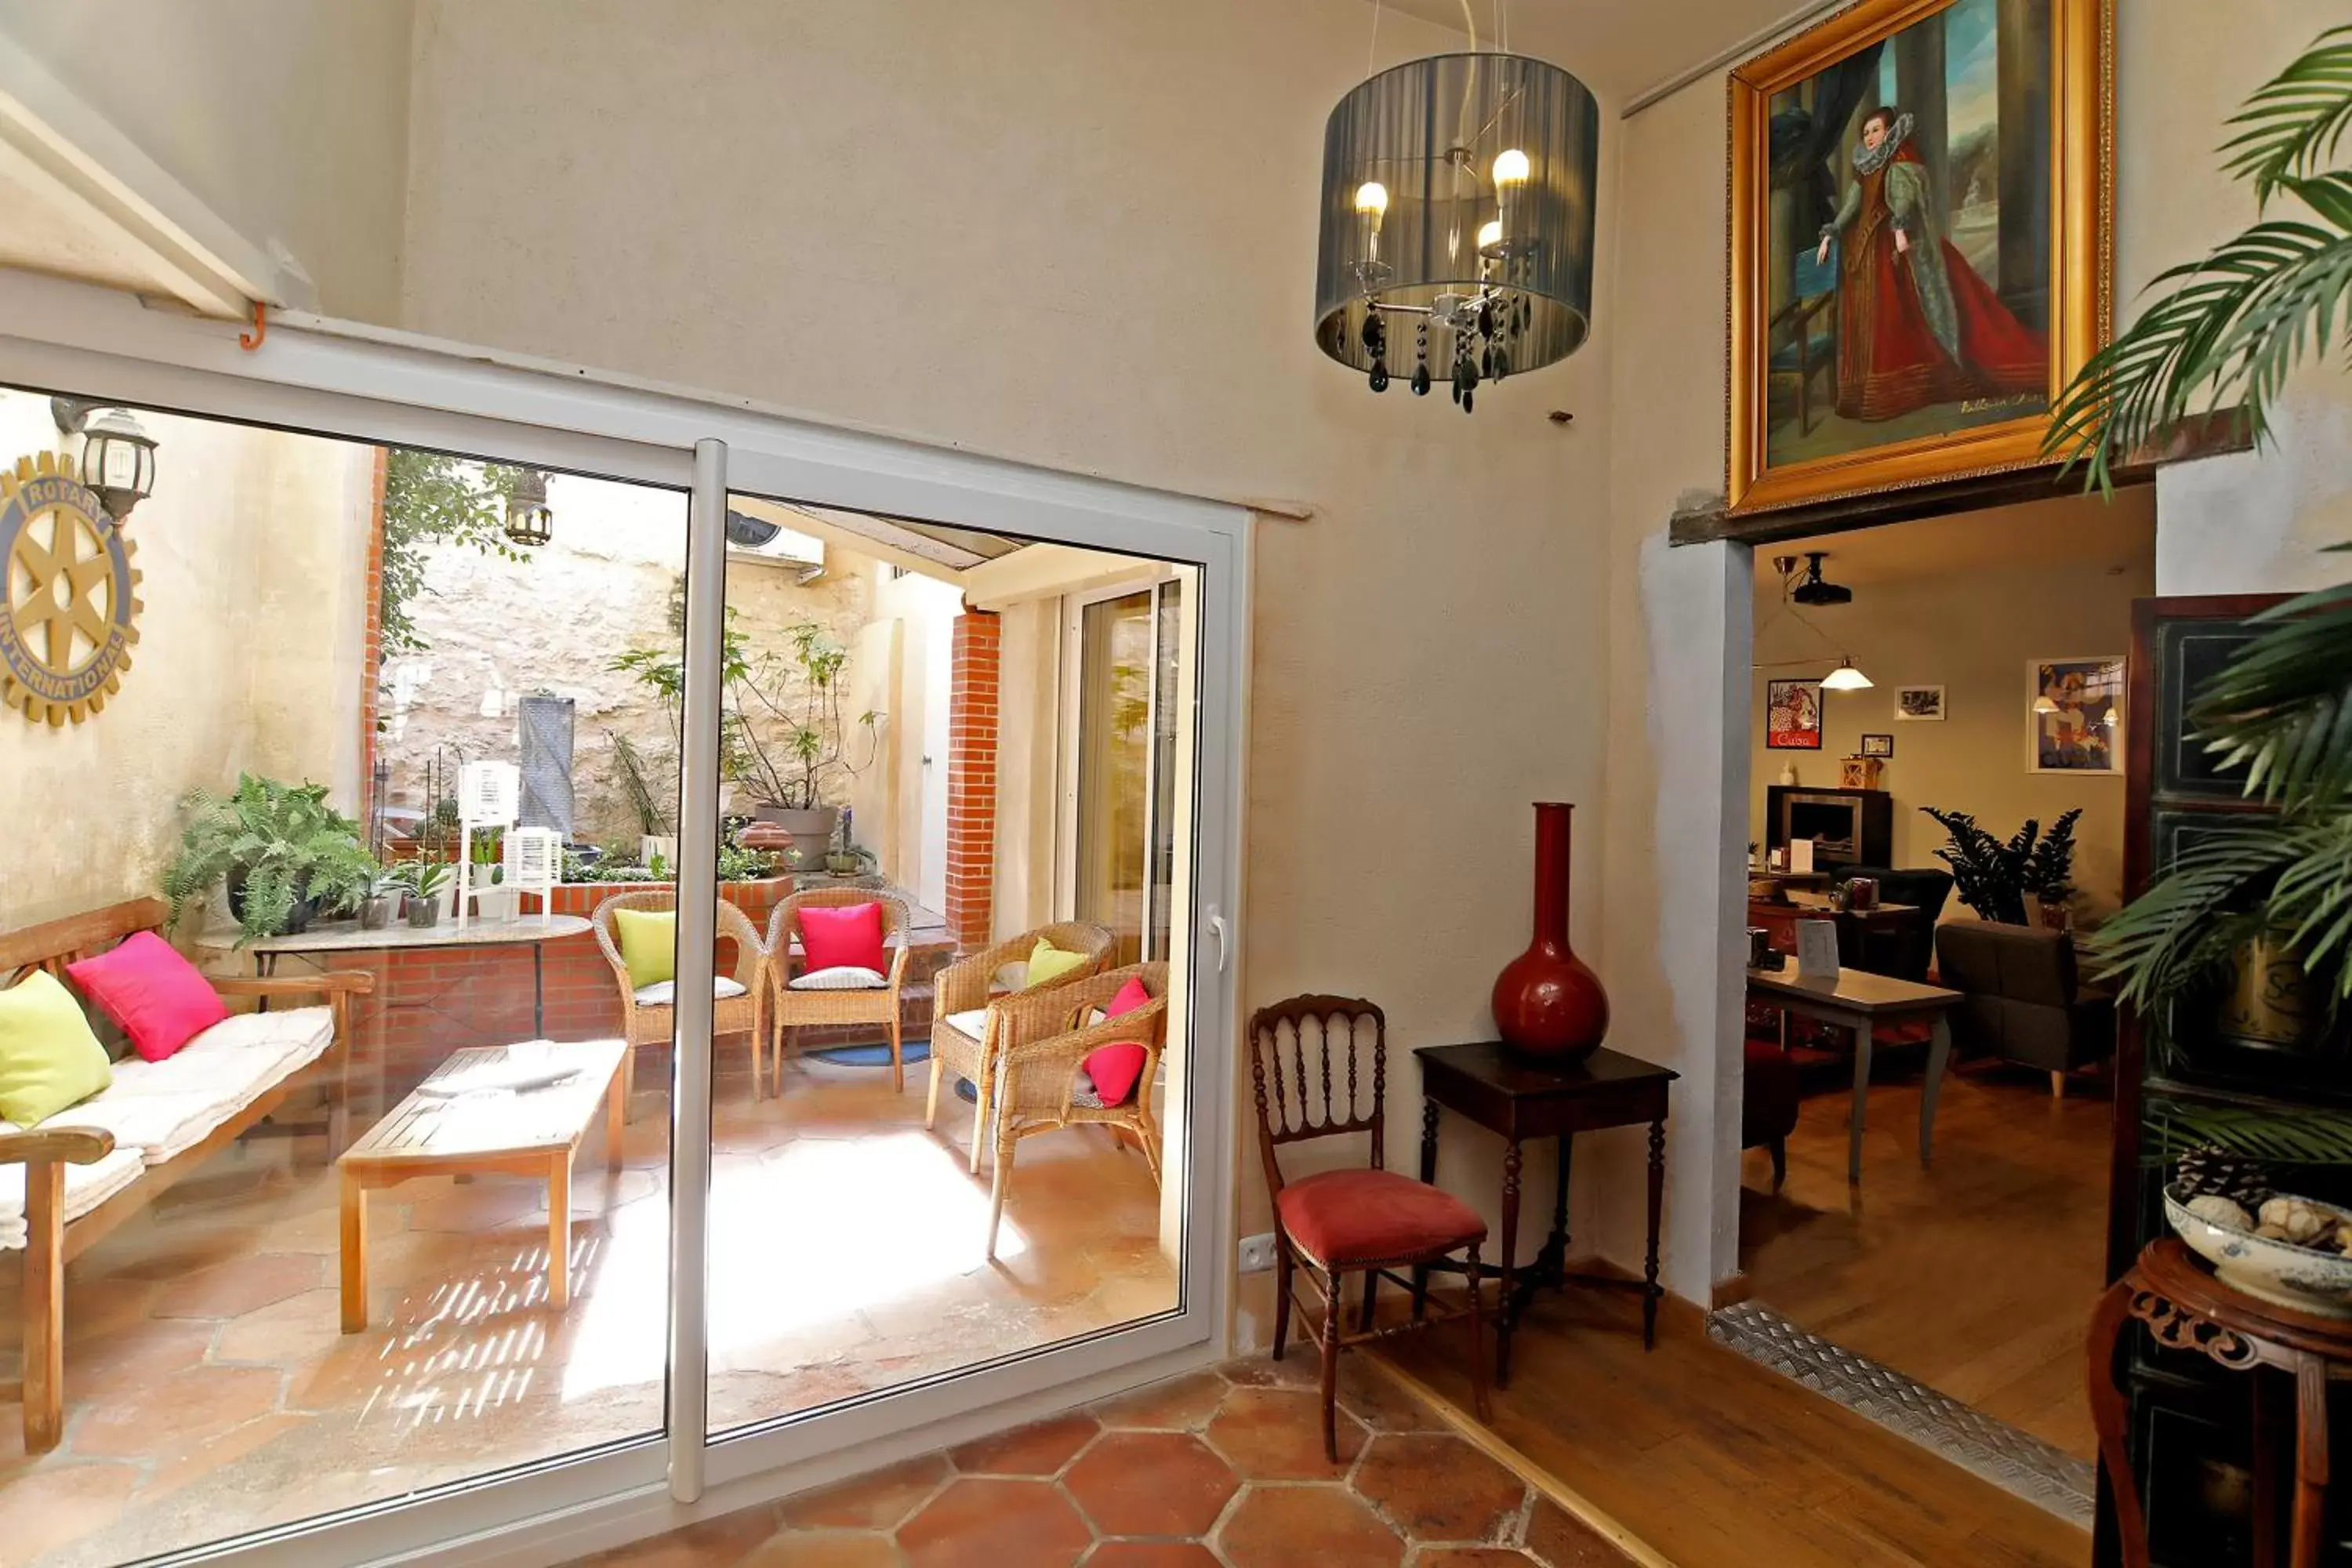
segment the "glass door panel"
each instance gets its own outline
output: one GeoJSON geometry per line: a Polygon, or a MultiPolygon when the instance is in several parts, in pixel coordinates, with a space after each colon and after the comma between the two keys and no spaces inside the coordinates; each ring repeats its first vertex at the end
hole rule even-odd
{"type": "MultiPolygon", "coordinates": [[[[15,1310],[0,1315],[0,1381],[47,1360],[56,1322],[63,1387],[53,1422],[35,1393],[33,1452],[0,1461],[15,1563],[127,1562],[446,1489],[490,1473],[656,1437],[664,1425],[669,1230],[666,1033],[645,994],[676,961],[667,927],[611,918],[668,899],[661,845],[677,807],[673,722],[625,658],[678,659],[670,592],[685,559],[686,504],[677,491],[142,409],[127,415],[152,449],[150,493],[85,489],[74,470],[124,415],[0,388],[1,662],[21,700],[0,710],[0,796],[16,803],[0,856],[0,987],[53,987],[68,1016],[89,1024],[90,1079],[39,1125],[110,1136],[112,1151],[64,1172],[63,1293],[25,1335],[15,1310]],[[124,1033],[104,976],[126,937],[145,930],[223,987],[226,1016],[178,1040],[124,1033]],[[58,980],[35,966],[71,955],[100,965],[58,980]]],[[[12,1308],[32,1237],[5,1129],[0,1144],[1,1275],[12,1308]]]]}
{"type": "Polygon", "coordinates": [[[709,1430],[721,1435],[921,1384],[1140,1322],[1177,1309],[1183,1202],[1163,1203],[1154,1163],[1171,1116],[1160,1068],[1189,1038],[1166,1005],[1165,923],[1190,907],[1180,888],[1151,902],[1154,749],[1176,756],[1173,667],[1179,605],[1147,590],[1093,620],[1111,672],[1090,700],[1116,812],[1097,835],[1114,901],[1059,923],[1065,595],[1035,574],[1161,575],[1159,563],[1064,548],[1023,561],[1024,541],[974,531],[923,528],[737,494],[730,503],[721,892],[767,937],[770,980],[751,1034],[722,1032],[714,1052],[709,1242],[709,1430]],[[1148,999],[1130,1028],[1097,1083],[1066,1042],[1132,978],[1148,999]],[[1039,940],[1074,953],[1076,970],[1055,975],[1039,940]],[[992,605],[986,584],[1015,578],[1023,592],[992,605]]]}

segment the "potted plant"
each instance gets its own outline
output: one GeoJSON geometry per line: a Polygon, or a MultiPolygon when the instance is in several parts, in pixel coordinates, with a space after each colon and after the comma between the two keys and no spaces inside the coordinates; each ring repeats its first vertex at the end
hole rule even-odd
{"type": "Polygon", "coordinates": [[[2038,821],[2029,818],[2005,844],[1980,826],[1971,814],[1924,806],[1920,809],[1947,829],[1951,842],[1934,852],[1952,868],[1955,894],[1983,920],[2018,925],[2030,924],[2025,900],[2029,891],[2044,900],[2062,900],[2072,891],[2070,879],[2074,825],[2081,816],[2080,807],[2064,813],[2042,837],[2038,821]]]}
{"type": "Polygon", "coordinates": [[[337,914],[356,909],[369,894],[380,869],[362,846],[358,824],[328,805],[326,785],[293,785],[244,773],[229,795],[196,791],[182,803],[187,815],[179,848],[163,874],[163,888],[176,921],[188,903],[222,886],[243,942],[302,931],[319,913],[337,914]]]}
{"type": "Polygon", "coordinates": [[[367,895],[359,907],[359,922],[362,930],[381,930],[388,928],[401,916],[406,884],[397,872],[386,871],[379,874],[371,881],[367,895]]]}
{"type": "Polygon", "coordinates": [[[502,829],[478,829],[472,842],[472,872],[470,882],[474,915],[484,920],[511,920],[520,910],[520,893],[503,886],[502,829]]]}
{"type": "Polygon", "coordinates": [[[452,889],[455,868],[444,862],[420,860],[406,862],[399,868],[408,890],[407,922],[412,929],[429,929],[438,924],[442,916],[444,895],[452,889]]]}
{"type": "Polygon", "coordinates": [[[2074,885],[2070,877],[2075,845],[2074,831],[2080,809],[2063,814],[2030,850],[2022,873],[2026,889],[2034,895],[2042,926],[2064,931],[2072,929],[2074,885]]]}

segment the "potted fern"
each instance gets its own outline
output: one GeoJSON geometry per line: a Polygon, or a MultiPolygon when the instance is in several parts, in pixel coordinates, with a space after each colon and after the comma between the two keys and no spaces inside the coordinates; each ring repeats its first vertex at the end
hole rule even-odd
{"type": "Polygon", "coordinates": [[[198,790],[185,798],[182,844],[163,876],[163,889],[176,921],[188,904],[221,887],[240,934],[238,943],[301,931],[320,914],[338,914],[356,909],[368,897],[379,869],[361,844],[358,824],[328,805],[326,785],[295,785],[243,773],[234,791],[226,795],[198,790]]]}

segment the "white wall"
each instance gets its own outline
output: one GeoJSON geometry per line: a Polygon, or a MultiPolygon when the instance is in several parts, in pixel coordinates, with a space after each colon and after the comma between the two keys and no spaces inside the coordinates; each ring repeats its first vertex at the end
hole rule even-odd
{"type": "MultiPolygon", "coordinates": [[[[104,4],[0,0],[0,31],[21,42],[63,85],[94,109],[254,246],[282,245],[317,284],[321,307],[330,313],[387,321],[397,311],[405,196],[413,0],[111,0],[104,4]]],[[[535,49],[504,64],[509,70],[530,59],[535,49]]]]}
{"type": "MultiPolygon", "coordinates": [[[[17,710],[0,709],[0,801],[7,804],[7,827],[0,841],[0,931],[158,893],[162,872],[179,840],[181,798],[192,789],[229,790],[241,771],[331,785],[338,807],[354,811],[359,791],[366,543],[373,515],[373,448],[142,412],[140,421],[158,441],[156,489],[124,525],[142,580],[138,640],[118,693],[81,724],[31,725],[17,710]]],[[[0,390],[0,465],[62,446],[44,395],[0,390]]]]}
{"type": "MultiPolygon", "coordinates": [[[[1307,989],[1370,993],[1389,1006],[1395,1050],[1486,1034],[1491,974],[1526,942],[1531,799],[1599,800],[1609,691],[1602,508],[1608,312],[1575,362],[1496,388],[1467,420],[1440,398],[1380,397],[1318,355],[1308,322],[1322,120],[1362,70],[1370,16],[1359,0],[1105,6],[1043,0],[971,6],[830,0],[788,7],[581,0],[558,32],[525,0],[429,0],[419,8],[404,324],[418,330],[754,395],[838,419],[1180,491],[1312,500],[1317,520],[1259,530],[1243,995],[1254,1005],[1307,989]]],[[[1461,1133],[1447,1179],[1491,1205],[1496,1187],[1488,1141],[1461,1133]]],[[[1391,16],[1381,28],[1383,59],[1454,45],[1454,35],[1391,16]]],[[[1597,841],[1587,839],[1579,936],[1598,946],[1597,841]]],[[[1397,1159],[1414,1140],[1411,1071],[1398,1075],[1397,1159]]],[[[1263,1229],[1264,1200],[1251,1173],[1243,1226],[1263,1229]]]]}

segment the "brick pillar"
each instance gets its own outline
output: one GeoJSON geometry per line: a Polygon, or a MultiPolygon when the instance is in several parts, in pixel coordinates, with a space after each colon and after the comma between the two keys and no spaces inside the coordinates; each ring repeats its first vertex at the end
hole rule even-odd
{"type": "Polygon", "coordinates": [[[991,939],[996,801],[1000,617],[994,613],[966,611],[954,623],[951,648],[947,828],[949,837],[945,921],[961,952],[985,947],[991,939]]]}

